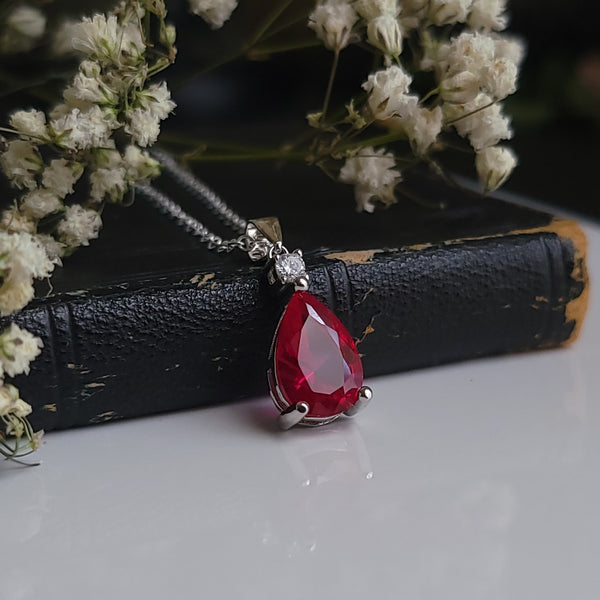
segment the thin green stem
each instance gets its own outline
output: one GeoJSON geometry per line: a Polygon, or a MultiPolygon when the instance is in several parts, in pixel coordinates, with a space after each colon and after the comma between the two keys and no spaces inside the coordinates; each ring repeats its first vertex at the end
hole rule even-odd
{"type": "Polygon", "coordinates": [[[251,153],[225,154],[198,154],[190,153],[182,155],[182,159],[186,161],[199,162],[248,162],[278,159],[289,160],[299,160],[304,161],[306,157],[305,153],[293,153],[278,149],[272,150],[251,153]]]}
{"type": "Polygon", "coordinates": [[[335,77],[337,69],[339,62],[339,56],[340,52],[339,48],[335,48],[334,54],[327,87],[323,104],[321,120],[323,123],[325,120],[331,97],[332,90],[335,77]]]}
{"type": "MultiPolygon", "coordinates": [[[[237,49],[225,55],[215,62],[206,66],[178,81],[175,87],[182,87],[197,77],[210,72],[229,63],[233,62],[251,51],[256,44],[262,39],[264,35],[285,9],[290,5],[293,0],[286,0],[276,7],[261,24],[250,40],[237,49]]],[[[294,49],[290,47],[286,50],[294,49]]]]}
{"type": "Polygon", "coordinates": [[[492,106],[498,102],[498,100],[495,100],[485,105],[455,119],[449,121],[445,123],[446,126],[453,125],[458,122],[471,116],[492,106]]]}
{"type": "Polygon", "coordinates": [[[420,104],[424,104],[428,99],[439,93],[440,89],[438,86],[437,88],[433,89],[429,92],[420,100],[420,104]]]}
{"type": "Polygon", "coordinates": [[[275,54],[319,46],[321,43],[317,38],[313,39],[308,39],[301,43],[285,43],[261,46],[257,46],[248,50],[247,55],[252,58],[267,55],[275,54]]]}
{"type": "Polygon", "coordinates": [[[263,41],[269,39],[275,35],[296,24],[307,19],[308,17],[308,11],[307,11],[296,17],[281,24],[279,27],[271,28],[268,33],[264,32],[266,33],[261,38],[263,41]]]}
{"type": "Polygon", "coordinates": [[[405,132],[399,132],[395,133],[391,133],[366,139],[361,141],[360,144],[343,144],[335,150],[344,151],[357,146],[359,147],[372,146],[379,146],[407,139],[405,132]]]}
{"type": "Polygon", "coordinates": [[[290,5],[293,0],[285,0],[280,4],[275,6],[275,7],[268,15],[264,22],[262,23],[248,42],[247,49],[251,48],[259,42],[273,24],[286,9],[290,5]]]}

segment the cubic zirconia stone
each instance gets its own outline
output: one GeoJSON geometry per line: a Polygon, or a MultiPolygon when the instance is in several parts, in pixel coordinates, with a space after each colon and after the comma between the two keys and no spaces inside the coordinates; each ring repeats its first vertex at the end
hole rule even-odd
{"type": "Polygon", "coordinates": [[[294,253],[278,255],[275,261],[275,270],[280,281],[285,284],[294,282],[301,276],[306,275],[305,264],[301,256],[294,253]]]}

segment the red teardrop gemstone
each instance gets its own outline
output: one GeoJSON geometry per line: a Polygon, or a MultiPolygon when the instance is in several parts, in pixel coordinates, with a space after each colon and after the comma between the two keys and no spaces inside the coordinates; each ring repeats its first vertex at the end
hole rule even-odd
{"type": "Polygon", "coordinates": [[[304,400],[310,407],[307,417],[328,418],[340,414],[356,403],[363,380],[362,364],[354,341],[342,323],[329,309],[306,291],[295,291],[286,308],[278,329],[274,355],[275,377],[285,401],[290,405],[304,400]]]}

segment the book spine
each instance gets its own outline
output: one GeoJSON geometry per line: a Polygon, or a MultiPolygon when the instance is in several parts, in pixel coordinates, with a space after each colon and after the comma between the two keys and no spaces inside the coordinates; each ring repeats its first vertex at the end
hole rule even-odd
{"type": "MultiPolygon", "coordinates": [[[[253,271],[226,275],[204,272],[161,278],[131,290],[120,287],[40,300],[13,319],[43,339],[44,347],[29,376],[15,378],[23,397],[34,406],[32,421],[36,428],[61,429],[185,408],[210,405],[266,394],[266,358],[279,311],[253,271]]],[[[320,254],[306,257],[311,279],[311,292],[332,308],[357,340],[367,377],[484,356],[561,345],[575,336],[585,311],[586,285],[583,243],[574,224],[568,234],[547,230],[422,247],[320,254]]]]}

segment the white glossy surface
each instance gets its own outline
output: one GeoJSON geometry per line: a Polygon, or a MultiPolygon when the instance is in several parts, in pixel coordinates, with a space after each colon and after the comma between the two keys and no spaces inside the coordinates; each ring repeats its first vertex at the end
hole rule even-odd
{"type": "MultiPolygon", "coordinates": [[[[44,465],[29,470],[0,465],[2,571],[0,577],[0,598],[9,600],[50,599],[283,599],[598,600],[600,596],[600,298],[594,295],[582,337],[572,348],[483,360],[371,380],[377,397],[358,419],[321,430],[274,431],[270,399],[48,435],[39,456],[44,465]]],[[[589,228],[591,276],[600,276],[600,227],[589,228]]]]}

